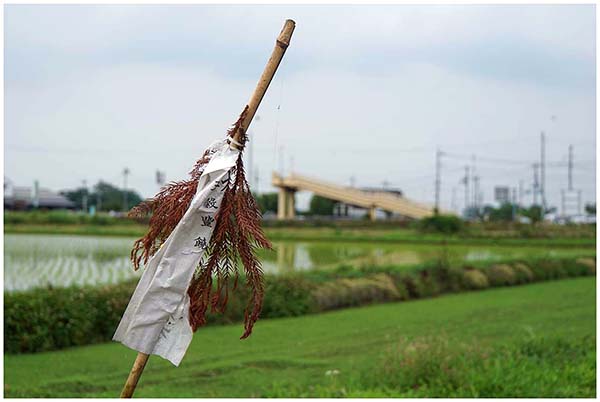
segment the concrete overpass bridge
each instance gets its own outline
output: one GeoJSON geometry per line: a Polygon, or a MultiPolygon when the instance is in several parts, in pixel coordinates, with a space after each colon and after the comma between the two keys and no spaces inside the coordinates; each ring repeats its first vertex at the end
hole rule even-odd
{"type": "Polygon", "coordinates": [[[418,219],[433,215],[433,208],[385,191],[367,191],[343,186],[293,173],[284,178],[274,172],[272,178],[272,184],[279,189],[278,198],[278,219],[293,219],[295,215],[295,208],[294,195],[296,191],[305,190],[326,198],[347,204],[367,209],[371,220],[375,220],[376,210],[379,209],[404,216],[409,218],[418,219]]]}

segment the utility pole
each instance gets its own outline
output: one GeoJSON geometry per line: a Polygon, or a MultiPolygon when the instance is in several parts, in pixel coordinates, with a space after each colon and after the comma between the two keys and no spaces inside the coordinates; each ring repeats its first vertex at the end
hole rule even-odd
{"type": "Polygon", "coordinates": [[[451,206],[451,210],[455,211],[457,210],[456,199],[456,187],[452,187],[452,191],[451,206]]]}
{"type": "Polygon", "coordinates": [[[573,146],[569,144],[568,164],[568,190],[571,191],[573,190],[572,172],[573,166],[573,146]]]}
{"type": "Polygon", "coordinates": [[[518,202],[521,207],[523,203],[524,186],[523,180],[519,180],[518,193],[518,202]]]}
{"type": "Polygon", "coordinates": [[[479,176],[475,175],[473,178],[473,189],[474,195],[473,197],[474,201],[473,206],[474,204],[475,209],[479,210],[479,176]]]}
{"type": "Polygon", "coordinates": [[[87,213],[88,209],[88,196],[87,181],[85,180],[82,181],[83,186],[82,199],[82,210],[85,212],[83,213],[87,213]]]}
{"type": "Polygon", "coordinates": [[[477,181],[478,179],[476,173],[476,157],[473,153],[471,160],[471,162],[472,162],[470,171],[472,186],[472,195],[471,193],[472,201],[472,206],[476,208],[477,208],[477,181]]]}
{"type": "Polygon", "coordinates": [[[542,212],[543,217],[547,208],[546,202],[545,183],[545,134],[542,130],[540,138],[541,151],[540,154],[540,190],[541,194],[542,212]]]}
{"type": "Polygon", "coordinates": [[[436,168],[435,191],[435,207],[434,212],[436,215],[439,214],[440,206],[440,201],[441,179],[441,159],[442,153],[438,148],[436,151],[436,168]]]}
{"type": "Polygon", "coordinates": [[[32,201],[33,207],[35,209],[39,208],[40,197],[39,192],[39,181],[37,180],[34,181],[33,196],[33,203],[32,201]]]}
{"type": "Polygon", "coordinates": [[[569,145],[568,152],[568,162],[567,166],[568,182],[567,189],[561,189],[561,197],[562,215],[566,220],[570,220],[573,215],[580,215],[581,211],[581,190],[575,190],[573,187],[573,163],[574,159],[573,152],[573,145],[569,145]]]}
{"type": "Polygon", "coordinates": [[[130,172],[129,168],[125,167],[123,171],[124,182],[123,191],[123,212],[126,212],[128,209],[127,185],[127,178],[130,173],[130,172]]]}
{"type": "Polygon", "coordinates": [[[532,190],[533,196],[533,204],[536,205],[538,204],[537,195],[538,195],[539,187],[538,172],[538,168],[539,164],[534,162],[533,167],[533,192],[532,190]]]}
{"type": "Polygon", "coordinates": [[[256,194],[260,194],[259,189],[259,170],[258,166],[256,166],[255,171],[255,173],[254,177],[255,183],[256,194]]]}
{"type": "Polygon", "coordinates": [[[155,179],[156,183],[159,188],[159,189],[164,185],[166,176],[165,172],[161,172],[161,171],[157,169],[155,173],[155,179]]]}
{"type": "Polygon", "coordinates": [[[513,187],[512,190],[512,220],[513,222],[516,221],[517,210],[516,209],[516,188],[513,187]]]}
{"type": "Polygon", "coordinates": [[[101,188],[98,184],[96,187],[96,210],[99,212],[101,209],[101,204],[102,200],[101,193],[101,188]]]}
{"type": "Polygon", "coordinates": [[[465,201],[465,216],[469,206],[469,167],[467,164],[465,167],[465,176],[463,180],[465,187],[465,193],[464,197],[465,201]]]}

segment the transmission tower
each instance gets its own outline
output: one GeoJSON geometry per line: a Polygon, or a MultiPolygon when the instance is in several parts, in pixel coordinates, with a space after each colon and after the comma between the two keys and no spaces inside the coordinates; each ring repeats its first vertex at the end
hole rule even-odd
{"type": "Polygon", "coordinates": [[[469,215],[468,214],[469,204],[469,184],[470,178],[469,171],[469,167],[467,164],[465,167],[465,175],[461,182],[465,185],[464,192],[465,212],[465,216],[469,215]]]}
{"type": "Polygon", "coordinates": [[[573,162],[574,158],[573,153],[573,146],[569,144],[568,152],[567,175],[567,189],[561,189],[561,214],[563,218],[568,219],[581,214],[581,190],[573,189],[573,162]]]}
{"type": "Polygon", "coordinates": [[[542,130],[540,138],[540,147],[541,145],[540,154],[540,190],[542,209],[542,215],[543,217],[547,208],[546,200],[545,183],[545,134],[542,130]]]}

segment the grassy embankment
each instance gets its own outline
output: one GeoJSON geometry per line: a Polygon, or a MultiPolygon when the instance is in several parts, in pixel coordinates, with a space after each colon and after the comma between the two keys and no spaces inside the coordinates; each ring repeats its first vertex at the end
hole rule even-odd
{"type": "MultiPolygon", "coordinates": [[[[345,229],[335,228],[318,228],[308,227],[272,228],[266,227],[265,231],[269,239],[275,241],[283,240],[290,241],[321,241],[399,243],[430,244],[493,245],[516,246],[581,247],[595,247],[595,236],[592,230],[589,236],[563,237],[559,233],[551,237],[523,237],[517,232],[505,232],[495,237],[493,232],[486,237],[482,235],[471,236],[467,233],[454,235],[446,235],[429,233],[425,234],[411,228],[349,228],[345,229]]],[[[84,224],[21,224],[5,223],[3,232],[14,234],[48,234],[139,237],[145,233],[147,226],[139,224],[116,224],[106,225],[84,224]]]]}
{"type": "MultiPolygon", "coordinates": [[[[143,397],[354,396],[430,396],[595,397],[595,278],[578,278],[511,288],[502,288],[405,303],[392,303],[295,318],[261,320],[249,340],[239,341],[240,325],[204,328],[197,333],[181,366],[176,369],[160,358],[152,357],[139,384],[136,396],[143,397]]],[[[108,343],[39,354],[5,356],[5,396],[44,397],[117,397],[136,354],[119,344],[108,343]]]]}
{"type": "Polygon", "coordinates": [[[46,234],[69,235],[96,236],[111,236],[138,237],[143,235],[147,229],[146,225],[132,224],[118,225],[120,224],[108,225],[80,224],[22,224],[4,223],[4,234],[46,234]]]}

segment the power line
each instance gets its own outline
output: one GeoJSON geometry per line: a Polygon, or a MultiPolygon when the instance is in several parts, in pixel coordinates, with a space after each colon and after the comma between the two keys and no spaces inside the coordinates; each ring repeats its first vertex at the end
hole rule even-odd
{"type": "MultiPolygon", "coordinates": [[[[502,158],[490,157],[483,157],[478,155],[477,158],[478,161],[484,161],[494,163],[498,163],[521,164],[530,164],[532,161],[518,160],[506,159],[502,158]]],[[[473,155],[469,155],[450,153],[444,153],[448,157],[458,159],[463,159],[472,160],[473,155]]]]}

